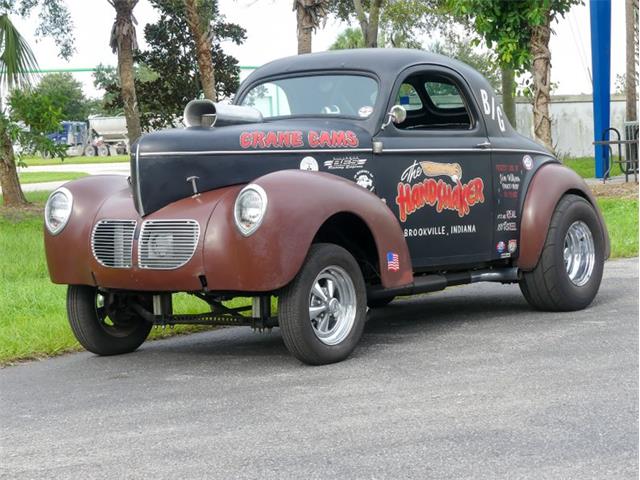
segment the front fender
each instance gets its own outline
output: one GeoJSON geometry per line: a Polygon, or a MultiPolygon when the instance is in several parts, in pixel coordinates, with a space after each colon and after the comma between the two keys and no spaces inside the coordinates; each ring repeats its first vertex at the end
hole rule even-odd
{"type": "Polygon", "coordinates": [[[605,253],[605,259],[610,256],[610,244],[608,232],[601,212],[589,188],[582,178],[571,169],[556,163],[550,163],[542,166],[535,174],[528,188],[522,211],[520,235],[520,254],[516,265],[523,270],[532,270],[538,263],[547,235],[552,216],[556,207],[562,196],[568,193],[574,193],[583,197],[593,205],[601,224],[604,237],[605,253]]]}
{"type": "Polygon", "coordinates": [[[63,284],[86,284],[93,285],[95,282],[91,272],[87,265],[92,256],[89,240],[95,217],[105,201],[117,192],[128,189],[127,177],[119,175],[95,175],[86,177],[63,184],[73,195],[72,213],[66,226],[58,235],[52,235],[44,228],[44,243],[48,269],[52,282],[63,284]]]}
{"type": "Polygon", "coordinates": [[[249,237],[242,236],[236,228],[233,217],[234,202],[241,187],[235,188],[224,196],[211,216],[204,241],[204,265],[209,290],[260,292],[277,290],[291,282],[300,269],[316,234],[325,221],[337,213],[349,212],[361,218],[370,230],[376,244],[382,285],[387,288],[410,284],[413,280],[411,261],[406,243],[398,221],[386,205],[376,196],[359,186],[342,178],[325,173],[294,170],[282,170],[261,177],[252,182],[261,186],[267,193],[268,207],[263,221],[259,229],[249,237]],[[398,253],[400,269],[396,271],[387,269],[387,252],[398,253]]]}

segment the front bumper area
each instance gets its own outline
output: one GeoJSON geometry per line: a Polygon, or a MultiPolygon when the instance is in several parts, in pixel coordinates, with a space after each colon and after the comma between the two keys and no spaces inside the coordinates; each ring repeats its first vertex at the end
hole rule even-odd
{"type": "Polygon", "coordinates": [[[99,201],[89,185],[82,183],[70,186],[74,195],[74,211],[65,229],[59,234],[54,236],[45,231],[45,247],[51,280],[55,283],[61,284],[98,286],[106,289],[156,292],[201,291],[207,288],[203,254],[205,234],[210,218],[220,199],[231,190],[236,191],[237,187],[231,187],[208,192],[176,202],[144,218],[140,217],[134,209],[131,192],[127,184],[99,201]]]}

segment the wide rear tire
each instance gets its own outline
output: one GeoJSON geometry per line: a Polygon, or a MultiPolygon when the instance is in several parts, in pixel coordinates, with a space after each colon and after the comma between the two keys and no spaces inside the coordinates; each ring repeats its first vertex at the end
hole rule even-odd
{"type": "Polygon", "coordinates": [[[531,272],[524,272],[520,282],[520,288],[527,301],[536,309],[550,311],[572,311],[586,308],[593,300],[598,291],[602,278],[604,263],[604,233],[598,217],[592,205],[580,196],[570,194],[562,197],[554,212],[540,259],[536,267],[531,272]]]}
{"type": "Polygon", "coordinates": [[[89,286],[72,286],[68,286],[67,299],[67,309],[70,326],[78,342],[87,350],[99,355],[113,355],[127,353],[134,351],[145,341],[152,327],[151,323],[145,321],[129,309],[122,308],[123,302],[113,297],[111,303],[105,305],[105,296],[99,293],[97,288],[89,286]]]}
{"type": "Polygon", "coordinates": [[[364,280],[359,266],[351,254],[342,247],[331,244],[313,244],[304,264],[296,277],[283,291],[279,299],[279,324],[285,344],[290,352],[304,363],[315,365],[329,364],[343,360],[351,354],[361,337],[366,319],[366,292],[364,280]]]}

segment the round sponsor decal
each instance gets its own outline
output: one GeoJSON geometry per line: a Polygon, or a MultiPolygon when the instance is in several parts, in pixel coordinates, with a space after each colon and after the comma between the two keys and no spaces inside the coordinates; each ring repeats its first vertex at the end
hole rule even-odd
{"type": "Polygon", "coordinates": [[[496,249],[499,254],[501,254],[505,251],[506,247],[505,242],[503,241],[499,241],[496,246],[496,249]]]}
{"type": "Polygon", "coordinates": [[[373,112],[373,107],[371,106],[362,106],[358,111],[358,115],[363,118],[369,117],[373,112]]]}
{"type": "Polygon", "coordinates": [[[529,155],[524,155],[522,159],[522,161],[523,165],[526,170],[531,170],[533,166],[533,160],[531,156],[529,155]]]}
{"type": "Polygon", "coordinates": [[[308,156],[306,156],[301,160],[300,165],[300,170],[314,171],[318,171],[319,167],[317,162],[314,157],[308,156]]]}
{"type": "Polygon", "coordinates": [[[360,186],[369,190],[370,191],[374,191],[375,187],[374,182],[374,176],[370,171],[366,170],[359,170],[354,176],[354,181],[360,186]]]}

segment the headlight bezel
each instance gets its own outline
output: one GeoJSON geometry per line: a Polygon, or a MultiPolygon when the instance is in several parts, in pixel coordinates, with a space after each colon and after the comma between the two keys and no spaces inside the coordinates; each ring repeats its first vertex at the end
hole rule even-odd
{"type": "Polygon", "coordinates": [[[45,205],[44,214],[44,220],[47,231],[53,236],[57,235],[63,231],[68,223],[72,213],[74,200],[73,195],[70,190],[64,187],[60,187],[52,192],[49,196],[45,205]],[[55,196],[60,194],[64,195],[67,199],[69,207],[65,218],[57,228],[53,227],[50,222],[50,217],[52,201],[55,196]]]}
{"type": "Polygon", "coordinates": [[[234,203],[233,211],[234,221],[237,229],[244,237],[248,237],[257,231],[263,222],[264,218],[265,218],[268,205],[268,200],[266,192],[262,187],[256,184],[248,184],[238,194],[234,203]],[[259,196],[262,203],[260,215],[259,219],[249,228],[246,228],[241,222],[239,216],[239,211],[240,203],[243,198],[250,190],[259,196]]]}

